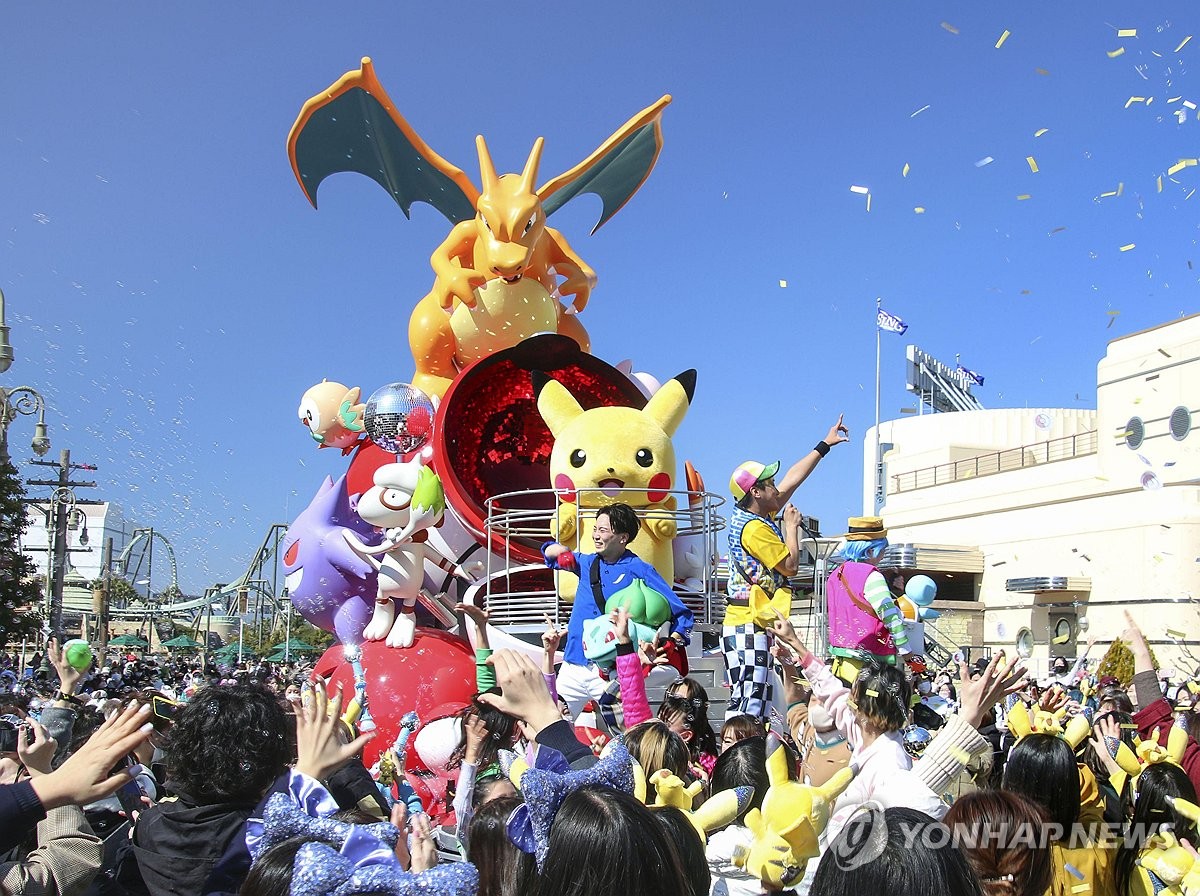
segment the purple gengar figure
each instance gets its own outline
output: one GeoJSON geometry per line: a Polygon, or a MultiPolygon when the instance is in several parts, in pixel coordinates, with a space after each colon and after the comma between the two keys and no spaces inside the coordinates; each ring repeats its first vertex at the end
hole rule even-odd
{"type": "Polygon", "coordinates": [[[346,475],[334,482],[327,476],[313,500],[288,528],[282,543],[285,581],[292,603],[301,616],[317,627],[334,633],[342,644],[361,644],[363,631],[372,614],[377,586],[377,572],[350,548],[342,534],[343,529],[348,529],[367,539],[375,538],[375,529],[356,514],[346,493],[346,475]]]}

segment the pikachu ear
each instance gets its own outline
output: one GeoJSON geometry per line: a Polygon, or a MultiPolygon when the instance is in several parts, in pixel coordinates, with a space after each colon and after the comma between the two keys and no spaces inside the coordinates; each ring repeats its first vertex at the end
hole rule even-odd
{"type": "Polygon", "coordinates": [[[631,759],[634,778],[634,795],[641,803],[645,804],[647,792],[647,779],[644,770],[638,761],[631,759]]]}
{"type": "Polygon", "coordinates": [[[521,785],[521,779],[524,774],[530,768],[524,757],[519,756],[513,760],[509,770],[509,777],[514,786],[519,790],[521,785]]]}
{"type": "Polygon", "coordinates": [[[1183,756],[1187,746],[1189,738],[1186,730],[1172,725],[1168,735],[1166,748],[1168,757],[1170,761],[1178,765],[1182,763],[1183,756]]]}
{"type": "Polygon", "coordinates": [[[769,735],[767,742],[766,768],[770,787],[785,783],[789,780],[786,749],[777,736],[769,735]]]}
{"type": "Polygon", "coordinates": [[[567,390],[563,385],[540,371],[534,371],[531,375],[538,408],[552,434],[557,437],[572,420],[584,413],[584,409],[567,390]]]}
{"type": "Polygon", "coordinates": [[[1062,737],[1070,744],[1073,750],[1078,750],[1081,744],[1087,740],[1093,731],[1086,717],[1081,714],[1075,716],[1068,722],[1062,737]]]}
{"type": "Polygon", "coordinates": [[[1007,714],[1007,724],[1010,731],[1018,740],[1029,734],[1032,729],[1032,725],[1028,710],[1023,702],[1017,702],[1007,714]]]}
{"type": "Polygon", "coordinates": [[[649,399],[643,412],[656,421],[668,436],[673,435],[684,418],[694,393],[696,378],[696,371],[691,369],[670,380],[649,399]]]}

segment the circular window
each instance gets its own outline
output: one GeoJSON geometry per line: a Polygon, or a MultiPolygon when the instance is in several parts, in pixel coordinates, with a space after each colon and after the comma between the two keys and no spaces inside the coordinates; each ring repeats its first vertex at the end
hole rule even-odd
{"type": "Polygon", "coordinates": [[[1022,628],[1018,633],[1015,644],[1018,656],[1024,659],[1028,659],[1032,656],[1034,648],[1034,640],[1032,631],[1027,628],[1022,628]]]}
{"type": "Polygon", "coordinates": [[[1130,418],[1127,424],[1125,432],[1125,439],[1127,446],[1131,449],[1135,450],[1142,445],[1144,438],[1144,425],[1142,420],[1135,416],[1130,418]]]}
{"type": "Polygon", "coordinates": [[[1174,409],[1171,414],[1169,420],[1169,426],[1170,432],[1173,438],[1178,441],[1182,441],[1188,434],[1192,427],[1190,411],[1186,407],[1180,406],[1174,409]]]}
{"type": "Polygon", "coordinates": [[[1060,618],[1055,625],[1054,634],[1054,642],[1057,644],[1064,644],[1068,643],[1072,640],[1073,632],[1073,628],[1069,619],[1065,618],[1060,618]]]}

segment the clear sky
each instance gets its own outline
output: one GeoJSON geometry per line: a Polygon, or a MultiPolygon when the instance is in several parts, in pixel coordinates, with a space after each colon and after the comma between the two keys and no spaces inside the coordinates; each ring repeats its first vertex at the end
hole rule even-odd
{"type": "MultiPolygon", "coordinates": [[[[669,91],[664,150],[648,183],[596,236],[587,235],[600,207],[594,196],[571,204],[552,219],[600,278],[582,319],[598,356],[667,377],[692,366],[700,370],[695,401],[675,444],[722,493],[733,466],[747,458],[796,460],[844,413],[855,440],[826,459],[795,500],[831,533],[862,507],[862,436],[874,420],[874,301],[909,322],[908,337],[884,335],[882,418],[915,403],[903,389],[906,342],[985,374],[984,406],[1094,407],[1095,368],[1108,340],[1197,310],[1200,167],[1169,168],[1200,153],[1200,82],[1190,73],[1200,53],[1200,9],[1194,1],[999,3],[940,2],[609,4],[230,3],[213,3],[21,4],[8,11],[0,38],[0,272],[17,359],[3,384],[31,383],[47,396],[53,446],[99,466],[96,495],[120,502],[131,521],[167,532],[179,557],[181,583],[189,592],[239,575],[271,523],[292,520],[325,476],[345,469],[337,451],[317,451],[294,416],[300,394],[323,376],[371,390],[412,376],[406,333],[409,311],[433,281],[427,258],[449,227],[439,213],[418,204],[411,222],[372,180],[346,173],[323,183],[318,212],[308,205],[289,169],[284,141],[301,104],[369,55],[396,105],[431,146],[477,179],[473,135],[485,133],[499,169],[519,168],[535,136],[545,135],[544,179],[575,164],[632,114],[669,91]]],[[[33,421],[20,419],[9,433],[16,459],[25,459],[33,421]]]]}

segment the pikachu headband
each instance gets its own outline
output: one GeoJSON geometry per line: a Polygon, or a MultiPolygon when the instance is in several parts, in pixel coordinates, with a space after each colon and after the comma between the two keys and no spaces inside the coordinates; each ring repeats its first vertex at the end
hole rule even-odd
{"type": "Polygon", "coordinates": [[[1091,733],[1091,726],[1086,717],[1082,715],[1076,715],[1063,726],[1062,722],[1066,714],[1065,708],[1052,713],[1039,709],[1031,716],[1026,706],[1022,703],[1018,703],[1008,712],[1007,721],[1010,732],[1020,740],[1031,734],[1049,734],[1064,740],[1076,751],[1091,733]]]}

